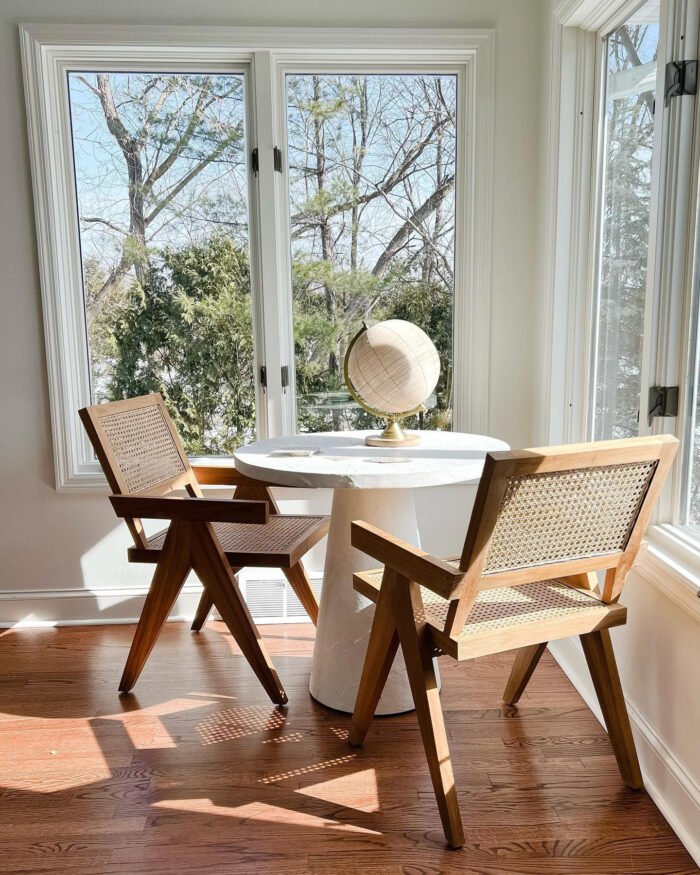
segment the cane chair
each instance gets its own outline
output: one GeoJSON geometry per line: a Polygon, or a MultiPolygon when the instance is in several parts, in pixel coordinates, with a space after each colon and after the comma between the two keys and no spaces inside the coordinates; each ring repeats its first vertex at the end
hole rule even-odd
{"type": "Polygon", "coordinates": [[[677,448],[676,438],[665,436],[488,454],[460,560],[440,560],[360,520],[352,523],[352,545],[382,563],[385,567],[353,575],[355,589],[377,604],[352,722],[349,743],[359,746],[364,741],[399,644],[403,652],[435,794],[448,845],[456,848],[463,845],[464,837],[433,660],[437,655],[461,661],[518,648],[503,699],[512,706],[519,700],[549,641],[579,635],[621,774],[627,785],[640,789],[643,785],[608,628],[626,623],[626,608],[617,602],[677,448]],[[605,572],[599,587],[597,572],[605,572]]]}
{"type": "MultiPolygon", "coordinates": [[[[199,630],[213,604],[273,702],[283,705],[288,699],[239,589],[235,574],[244,566],[279,567],[315,623],[319,607],[300,558],[328,532],[327,517],[280,515],[266,484],[227,473],[225,483],[236,487],[233,499],[203,499],[201,488],[159,393],[88,407],[78,411],[112,491],[110,499],[117,516],[125,520],[135,544],[128,551],[129,562],[154,563],[156,567],[118,689],[126,693],[133,688],[190,571],[194,571],[205,588],[194,626],[199,630]],[[141,519],[170,520],[169,528],[148,537],[141,519]],[[184,490],[187,497],[172,494],[184,490]]],[[[209,471],[207,485],[217,481],[209,471]]]]}

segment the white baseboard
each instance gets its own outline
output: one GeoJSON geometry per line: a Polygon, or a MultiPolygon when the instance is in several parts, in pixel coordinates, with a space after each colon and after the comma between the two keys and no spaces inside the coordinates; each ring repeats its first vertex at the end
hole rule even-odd
{"type": "MultiPolygon", "coordinates": [[[[700,785],[687,771],[674,753],[634,703],[626,700],[646,789],[663,815],[695,861],[700,867],[700,785]]],[[[577,641],[572,638],[550,643],[549,648],[558,663],[603,727],[604,723],[583,653],[577,641]]]]}
{"type": "MultiPolygon", "coordinates": [[[[21,628],[134,623],[138,621],[148,589],[139,585],[95,590],[76,588],[60,590],[12,590],[0,591],[0,628],[21,628]]],[[[299,604],[285,580],[276,575],[241,581],[243,594],[247,599],[251,613],[257,624],[307,622],[308,618],[299,604]]],[[[201,585],[195,581],[187,581],[169,617],[169,621],[186,621],[193,619],[202,591],[201,585]]],[[[310,573],[310,578],[315,589],[320,590],[321,573],[310,573]]]]}
{"type": "MultiPolygon", "coordinates": [[[[132,623],[138,620],[147,591],[146,587],[120,587],[96,591],[79,588],[59,590],[17,590],[0,592],[0,628],[22,628],[101,624],[132,623]]],[[[170,620],[183,620],[193,618],[201,593],[201,587],[194,583],[186,583],[173,609],[170,620]]]]}

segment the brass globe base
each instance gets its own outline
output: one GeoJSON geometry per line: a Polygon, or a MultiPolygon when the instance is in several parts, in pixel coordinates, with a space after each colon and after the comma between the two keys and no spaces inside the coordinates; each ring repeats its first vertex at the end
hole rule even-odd
{"type": "Polygon", "coordinates": [[[410,435],[404,432],[397,421],[390,420],[381,435],[373,435],[365,438],[365,444],[368,446],[383,447],[400,447],[415,446],[421,444],[421,439],[419,435],[410,435]]]}

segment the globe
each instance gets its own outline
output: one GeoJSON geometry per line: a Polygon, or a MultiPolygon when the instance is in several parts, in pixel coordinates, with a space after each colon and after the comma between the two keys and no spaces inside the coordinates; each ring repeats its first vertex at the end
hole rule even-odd
{"type": "Polygon", "coordinates": [[[350,343],[345,359],[345,378],[349,392],[362,407],[372,414],[386,419],[388,424],[383,434],[366,438],[366,444],[376,446],[403,446],[419,444],[419,435],[407,435],[398,424],[400,420],[424,409],[424,403],[436,387],[440,373],[439,355],[432,341],[421,328],[405,320],[392,319],[370,325],[364,325],[350,343]]]}

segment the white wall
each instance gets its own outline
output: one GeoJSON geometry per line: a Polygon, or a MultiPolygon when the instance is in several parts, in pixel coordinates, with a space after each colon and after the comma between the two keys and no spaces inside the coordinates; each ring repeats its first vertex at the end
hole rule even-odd
{"type": "MultiPolygon", "coordinates": [[[[537,251],[538,177],[542,57],[541,0],[353,0],[294,0],[258,0],[253,4],[227,0],[122,0],[117,4],[80,0],[5,0],[0,5],[0,211],[0,283],[2,306],[0,325],[0,497],[0,622],[16,621],[31,615],[37,619],[131,617],[139,614],[139,595],[147,581],[147,569],[126,565],[126,532],[116,522],[104,495],[57,494],[54,489],[40,298],[17,27],[18,22],[133,23],[260,25],[487,27],[496,29],[495,190],[492,341],[491,345],[491,433],[521,446],[531,441],[537,251]]],[[[465,492],[452,488],[436,499],[434,491],[424,496],[419,511],[425,526],[426,545],[459,542],[466,525],[465,492]]]]}

